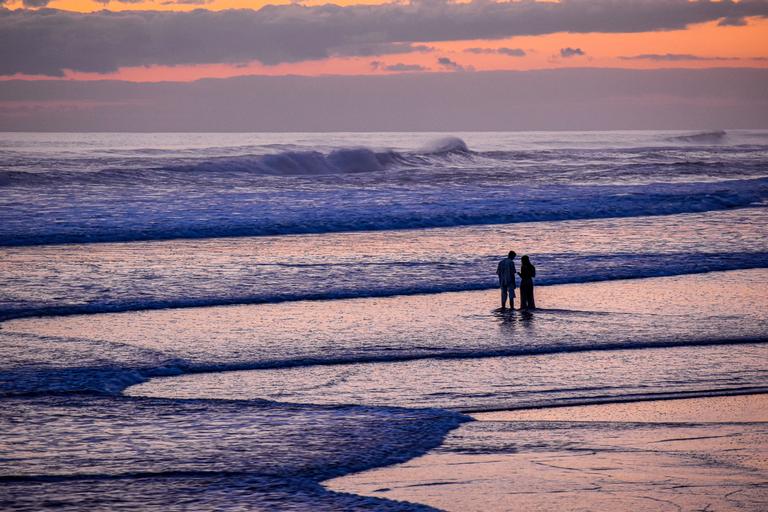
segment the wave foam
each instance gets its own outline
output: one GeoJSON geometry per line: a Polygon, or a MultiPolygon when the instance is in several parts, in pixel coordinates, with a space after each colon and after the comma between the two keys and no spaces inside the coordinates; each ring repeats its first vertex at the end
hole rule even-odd
{"type": "Polygon", "coordinates": [[[455,154],[471,154],[465,142],[457,137],[447,137],[430,142],[420,151],[409,153],[402,153],[394,151],[377,151],[365,147],[336,149],[326,153],[315,151],[288,151],[264,155],[251,155],[211,159],[191,165],[163,167],[164,171],[209,172],[244,172],[280,176],[291,176],[380,172],[394,164],[413,165],[424,164],[426,159],[443,157],[455,154]]]}
{"type": "Polygon", "coordinates": [[[9,206],[7,221],[0,225],[0,246],[163,240],[178,238],[208,238],[409,229],[510,223],[647,216],[726,210],[763,204],[768,198],[768,178],[715,182],[659,183],[644,185],[530,185],[487,187],[473,185],[421,187],[345,187],[341,190],[317,188],[307,189],[240,191],[233,182],[226,190],[199,189],[167,192],[159,185],[152,188],[152,195],[129,195],[133,190],[98,190],[95,196],[57,198],[58,203],[31,207],[27,204],[15,203],[9,206]]]}
{"type": "Polygon", "coordinates": [[[434,140],[426,144],[421,151],[422,153],[431,155],[438,154],[460,153],[465,154],[471,153],[466,143],[460,138],[451,136],[434,140]]]}

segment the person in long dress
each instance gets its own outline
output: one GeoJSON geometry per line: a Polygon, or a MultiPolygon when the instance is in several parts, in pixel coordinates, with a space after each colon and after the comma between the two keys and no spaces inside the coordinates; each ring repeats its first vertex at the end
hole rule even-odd
{"type": "Polygon", "coordinates": [[[516,270],[514,262],[514,259],[516,255],[515,251],[510,251],[507,257],[501,260],[497,267],[497,274],[501,290],[501,309],[506,309],[507,299],[509,296],[510,308],[514,310],[515,285],[515,278],[516,270]]]}
{"type": "Polygon", "coordinates": [[[521,258],[521,269],[518,274],[521,278],[520,286],[521,302],[521,309],[527,310],[536,309],[534,297],[534,286],[533,279],[536,274],[535,266],[531,264],[529,256],[527,254],[521,258]]]}

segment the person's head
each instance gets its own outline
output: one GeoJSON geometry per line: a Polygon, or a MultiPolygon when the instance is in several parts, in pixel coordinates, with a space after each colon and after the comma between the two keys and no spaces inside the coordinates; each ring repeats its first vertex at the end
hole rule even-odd
{"type": "Polygon", "coordinates": [[[516,255],[516,252],[514,251],[509,251],[508,256],[509,259],[514,259],[516,255]]]}
{"type": "Polygon", "coordinates": [[[522,263],[529,264],[530,264],[530,260],[528,255],[525,255],[521,257],[521,259],[522,263]]]}

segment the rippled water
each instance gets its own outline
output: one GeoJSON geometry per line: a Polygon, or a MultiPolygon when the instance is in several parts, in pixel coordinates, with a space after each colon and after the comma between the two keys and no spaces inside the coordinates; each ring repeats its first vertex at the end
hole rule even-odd
{"type": "Polygon", "coordinates": [[[0,236],[3,246],[53,243],[214,237],[437,227],[530,221],[621,217],[718,210],[762,204],[768,195],[765,172],[768,131],[735,131],[702,140],[680,132],[551,133],[479,133],[448,137],[437,134],[328,134],[306,135],[272,134],[194,135],[53,135],[7,134],[0,136],[0,203],[3,213],[0,236]]]}
{"type": "MultiPolygon", "coordinates": [[[[766,391],[768,253],[766,223],[768,131],[698,133],[677,132],[401,134],[0,134],[0,431],[0,508],[21,510],[210,509],[420,510],[391,494],[351,495],[327,490],[320,481],[428,455],[446,439],[448,449],[504,454],[512,442],[567,451],[555,431],[510,423],[489,427],[462,415],[467,411],[766,391]],[[510,248],[530,255],[537,268],[537,312],[498,313],[495,265],[510,248]]],[[[736,485],[755,484],[716,461],[710,465],[736,485]]],[[[610,464],[651,461],[611,448],[610,464]]],[[[585,450],[595,447],[594,431],[573,430],[585,450]]],[[[655,440],[639,429],[626,433],[638,447],[655,440]]],[[[741,451],[764,436],[759,429],[743,433],[741,451]]],[[[755,491],[747,492],[744,503],[756,503],[755,491]]],[[[608,438],[624,435],[606,427],[608,438]]]]}

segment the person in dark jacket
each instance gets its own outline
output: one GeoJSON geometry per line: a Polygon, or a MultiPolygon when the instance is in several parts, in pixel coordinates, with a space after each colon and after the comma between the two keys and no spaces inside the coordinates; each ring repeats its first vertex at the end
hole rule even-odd
{"type": "Polygon", "coordinates": [[[506,309],[507,297],[508,295],[510,303],[510,308],[514,310],[514,300],[515,294],[514,290],[516,285],[515,281],[516,267],[515,269],[514,259],[516,255],[515,251],[509,251],[508,257],[501,260],[498,264],[496,273],[499,279],[499,283],[501,290],[501,308],[502,310],[506,309]]]}
{"type": "Polygon", "coordinates": [[[531,264],[529,256],[526,255],[521,258],[521,268],[518,274],[521,278],[520,286],[519,286],[521,297],[521,309],[535,309],[534,290],[533,278],[535,277],[536,273],[535,266],[531,264]]]}

